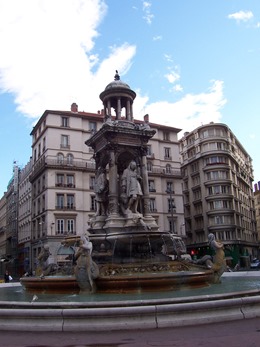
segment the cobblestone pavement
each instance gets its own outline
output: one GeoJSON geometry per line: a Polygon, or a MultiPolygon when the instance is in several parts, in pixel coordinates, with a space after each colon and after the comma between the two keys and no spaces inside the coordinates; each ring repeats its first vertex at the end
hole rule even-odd
{"type": "Polygon", "coordinates": [[[0,331],[0,346],[3,347],[180,347],[221,347],[225,346],[232,347],[260,347],[260,318],[254,319],[242,320],[236,321],[186,327],[181,327],[162,329],[108,332],[75,332],[71,333],[65,332],[16,332],[0,331]]]}

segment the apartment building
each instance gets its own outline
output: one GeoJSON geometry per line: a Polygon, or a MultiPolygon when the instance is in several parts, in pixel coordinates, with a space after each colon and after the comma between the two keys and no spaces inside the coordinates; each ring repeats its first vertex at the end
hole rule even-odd
{"type": "Polygon", "coordinates": [[[6,193],[4,193],[4,194],[0,200],[0,276],[3,276],[5,271],[6,248],[6,193]]]}
{"type": "Polygon", "coordinates": [[[6,205],[6,218],[5,241],[5,255],[4,255],[6,262],[6,266],[12,275],[18,273],[18,193],[19,177],[20,169],[18,165],[14,161],[13,170],[13,175],[7,186],[7,192],[5,193],[6,205]]]}
{"type": "Polygon", "coordinates": [[[255,208],[256,212],[257,230],[258,242],[260,242],[260,182],[258,181],[259,182],[254,185],[254,190],[255,208]]]}
{"type": "Polygon", "coordinates": [[[31,192],[31,184],[29,179],[32,169],[32,157],[25,166],[25,167],[20,170],[19,179],[18,204],[18,262],[19,266],[18,273],[22,275],[30,270],[31,248],[31,239],[32,234],[31,229],[31,192]]]}
{"type": "Polygon", "coordinates": [[[227,125],[219,123],[211,123],[199,127],[193,131],[185,134],[180,141],[181,167],[183,178],[184,210],[188,249],[198,257],[209,252],[207,241],[208,234],[212,233],[224,243],[226,251],[233,266],[238,263],[242,266],[247,266],[251,258],[258,255],[258,245],[254,199],[252,187],[253,175],[252,159],[232,132],[227,125]]]}

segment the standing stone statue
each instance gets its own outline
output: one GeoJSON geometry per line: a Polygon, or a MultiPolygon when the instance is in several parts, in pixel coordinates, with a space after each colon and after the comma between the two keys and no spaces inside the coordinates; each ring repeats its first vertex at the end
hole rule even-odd
{"type": "Polygon", "coordinates": [[[106,206],[108,198],[108,181],[106,177],[106,173],[104,168],[100,167],[99,167],[97,171],[94,188],[94,191],[96,195],[95,199],[96,201],[96,216],[102,216],[106,215],[106,206]]]}
{"type": "Polygon", "coordinates": [[[126,194],[126,196],[128,200],[127,205],[126,214],[133,213],[138,213],[137,209],[141,196],[143,195],[140,183],[141,179],[142,179],[140,175],[138,175],[137,170],[137,165],[135,161],[131,161],[128,167],[123,171],[121,186],[122,194],[126,194]]]}

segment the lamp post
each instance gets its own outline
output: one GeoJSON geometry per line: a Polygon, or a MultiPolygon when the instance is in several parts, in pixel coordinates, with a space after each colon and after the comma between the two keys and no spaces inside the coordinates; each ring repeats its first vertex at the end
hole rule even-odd
{"type": "Polygon", "coordinates": [[[171,220],[171,230],[170,230],[173,235],[174,232],[174,220],[173,207],[173,203],[172,192],[173,194],[171,187],[167,187],[166,192],[166,193],[170,195],[170,204],[171,220]]]}

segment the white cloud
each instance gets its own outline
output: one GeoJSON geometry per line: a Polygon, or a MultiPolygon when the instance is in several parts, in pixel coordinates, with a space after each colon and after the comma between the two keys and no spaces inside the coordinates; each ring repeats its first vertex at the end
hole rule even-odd
{"type": "Polygon", "coordinates": [[[29,117],[35,118],[42,114],[45,109],[69,109],[71,102],[77,102],[80,110],[96,112],[101,105],[98,96],[100,91],[104,89],[104,81],[110,81],[114,78],[112,74],[117,68],[123,76],[131,65],[131,61],[136,51],[135,46],[127,44],[111,47],[109,56],[100,61],[99,56],[93,52],[95,40],[99,34],[97,30],[98,26],[106,14],[107,8],[103,0],[40,0],[9,0],[0,2],[0,45],[1,49],[0,64],[0,91],[9,92],[14,95],[18,110],[29,117]]]}
{"type": "Polygon", "coordinates": [[[169,83],[173,84],[180,79],[180,75],[175,71],[171,71],[171,72],[165,75],[165,76],[169,83]]]}
{"type": "MultiPolygon", "coordinates": [[[[119,70],[120,75],[124,76],[130,68],[136,53],[136,47],[127,43],[117,46],[110,47],[110,52],[106,57],[101,59],[95,51],[95,40],[99,34],[97,29],[106,14],[107,9],[103,0],[22,0],[0,1],[0,91],[13,93],[19,111],[35,121],[46,109],[63,110],[69,110],[71,102],[76,102],[79,106],[79,110],[95,112],[102,106],[98,96],[105,86],[104,81],[111,82],[115,69],[119,70]]],[[[134,106],[134,113],[136,118],[142,119],[144,114],[149,113],[151,122],[159,123],[181,128],[188,131],[204,123],[211,121],[218,121],[221,117],[220,111],[226,101],[223,96],[223,83],[219,81],[213,81],[211,87],[207,92],[196,95],[192,94],[185,94],[178,102],[160,101],[151,103],[148,96],[137,90],[137,95],[134,106]]],[[[182,91],[182,86],[176,83],[180,77],[177,66],[168,67],[167,79],[174,91],[182,91]]],[[[172,64],[171,56],[165,55],[166,60],[172,64]]]]}
{"type": "Polygon", "coordinates": [[[223,81],[211,81],[212,85],[206,93],[202,93],[195,95],[191,94],[187,94],[178,101],[173,103],[166,101],[161,101],[149,104],[149,101],[147,97],[143,97],[138,94],[138,98],[140,98],[135,105],[135,114],[138,114],[138,119],[142,119],[144,112],[149,114],[151,122],[167,125],[183,129],[181,133],[182,135],[184,131],[190,131],[203,124],[206,124],[212,121],[215,122],[219,122],[221,118],[221,108],[225,105],[226,101],[223,94],[223,81]]]}
{"type": "Polygon", "coordinates": [[[160,35],[155,36],[153,37],[153,41],[157,41],[162,40],[162,36],[160,35]]]}
{"type": "Polygon", "coordinates": [[[241,11],[233,13],[234,14],[229,14],[228,17],[230,19],[234,19],[238,22],[243,21],[245,22],[253,18],[253,13],[250,11],[242,11],[241,9],[241,11]]]}
{"type": "Polygon", "coordinates": [[[143,17],[147,23],[147,24],[151,24],[154,17],[154,16],[151,12],[151,3],[147,1],[143,1],[143,9],[144,15],[143,17]]]}
{"type": "Polygon", "coordinates": [[[177,92],[182,92],[183,91],[183,87],[179,84],[175,84],[177,85],[173,86],[173,90],[177,92]]]}

